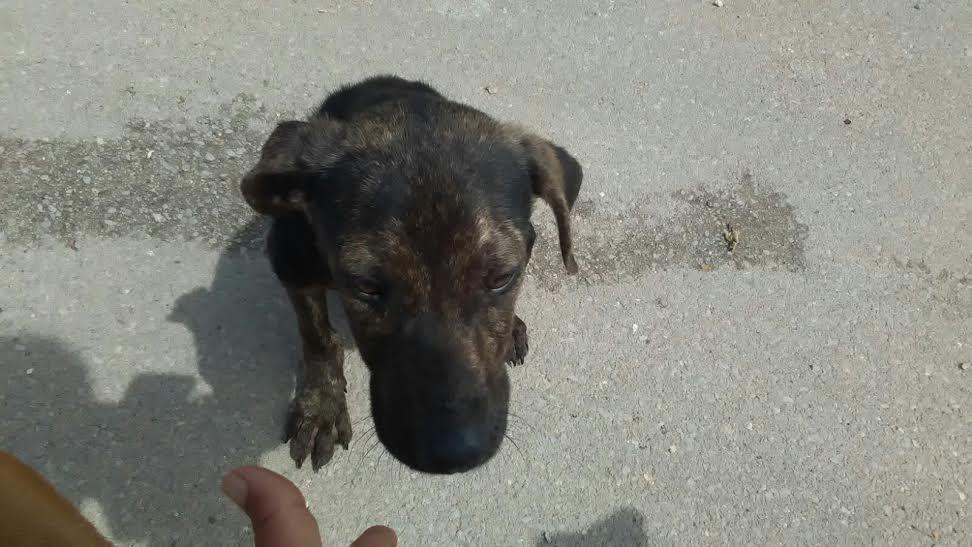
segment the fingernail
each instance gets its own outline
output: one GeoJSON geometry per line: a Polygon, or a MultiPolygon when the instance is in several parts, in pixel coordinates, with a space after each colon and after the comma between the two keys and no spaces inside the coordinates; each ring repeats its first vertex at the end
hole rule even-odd
{"type": "Polygon", "coordinates": [[[245,508],[246,498],[247,498],[248,486],[244,479],[234,472],[231,472],[224,476],[221,486],[222,492],[241,508],[245,508]]]}

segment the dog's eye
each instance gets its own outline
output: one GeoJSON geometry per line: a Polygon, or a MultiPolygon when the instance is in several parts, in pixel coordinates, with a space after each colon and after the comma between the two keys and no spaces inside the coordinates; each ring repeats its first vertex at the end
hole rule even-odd
{"type": "Polygon", "coordinates": [[[490,292],[497,293],[503,292],[511,286],[516,278],[518,273],[515,269],[511,271],[503,271],[488,274],[485,280],[485,286],[490,292]]]}
{"type": "Polygon", "coordinates": [[[377,281],[370,279],[358,279],[353,282],[354,295],[363,300],[370,301],[377,301],[382,295],[382,291],[381,287],[377,281]]]}

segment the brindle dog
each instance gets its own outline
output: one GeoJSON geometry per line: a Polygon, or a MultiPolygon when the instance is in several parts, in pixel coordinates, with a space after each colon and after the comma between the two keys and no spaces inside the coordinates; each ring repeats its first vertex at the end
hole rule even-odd
{"type": "Polygon", "coordinates": [[[435,474],[468,471],[488,461],[500,448],[507,424],[509,385],[506,362],[522,363],[528,349],[526,326],[513,310],[536,235],[530,219],[535,197],[543,199],[555,213],[563,260],[569,273],[578,271],[572,252],[569,216],[583,179],[581,166],[565,150],[532,133],[495,120],[474,108],[451,101],[424,83],[381,75],[338,90],[308,120],[279,123],[264,145],[260,161],[241,181],[242,194],[254,210],[274,217],[267,248],[274,271],[287,290],[297,316],[304,354],[284,439],[298,468],[309,454],[315,471],[330,460],[337,444],[347,449],[352,433],[346,402],[342,343],[329,323],[325,291],[337,291],[355,342],[370,372],[371,409],[378,438],[399,461],[416,470],[435,474]]]}

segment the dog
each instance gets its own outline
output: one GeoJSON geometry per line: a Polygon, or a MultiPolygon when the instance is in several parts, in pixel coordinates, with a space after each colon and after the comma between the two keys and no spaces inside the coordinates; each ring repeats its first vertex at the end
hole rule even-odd
{"type": "Polygon", "coordinates": [[[536,197],[549,204],[557,224],[561,255],[569,274],[578,272],[572,249],[570,215],[584,178],[581,166],[566,150],[527,130],[494,119],[472,107],[448,99],[426,83],[389,76],[377,76],[336,90],[307,120],[280,122],[270,135],[254,168],[243,177],[239,188],[249,207],[272,218],[266,246],[271,267],[287,292],[297,318],[303,353],[283,437],[298,468],[309,456],[315,473],[332,458],[338,444],[347,450],[352,434],[347,406],[342,342],[329,321],[326,296],[329,290],[347,318],[353,341],[370,373],[370,402],[377,437],[395,458],[415,471],[433,474],[463,473],[486,463],[499,449],[506,432],[510,387],[506,364],[522,364],[528,350],[527,326],[515,313],[515,304],[536,237],[531,215],[536,197]]]}
{"type": "Polygon", "coordinates": [[[79,511],[66,499],[39,473],[9,453],[0,451],[0,535],[0,545],[24,547],[59,547],[68,545],[82,547],[107,547],[111,545],[79,511]]]}

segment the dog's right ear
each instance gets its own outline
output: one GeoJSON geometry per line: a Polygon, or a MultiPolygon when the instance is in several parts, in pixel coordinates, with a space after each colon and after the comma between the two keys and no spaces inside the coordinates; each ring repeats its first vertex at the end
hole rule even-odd
{"type": "Polygon", "coordinates": [[[536,135],[524,134],[521,141],[528,153],[528,163],[534,195],[541,198],[551,207],[556,219],[563,262],[569,274],[577,274],[578,268],[572,249],[570,213],[579,193],[583,178],[583,170],[580,164],[564,149],[536,135]]]}
{"type": "Polygon", "coordinates": [[[261,157],[257,165],[243,177],[240,188],[244,198],[250,207],[262,214],[279,215],[289,212],[302,210],[306,205],[309,186],[338,160],[341,123],[332,120],[316,119],[310,122],[296,121],[281,122],[271,134],[262,148],[261,157]]]}

